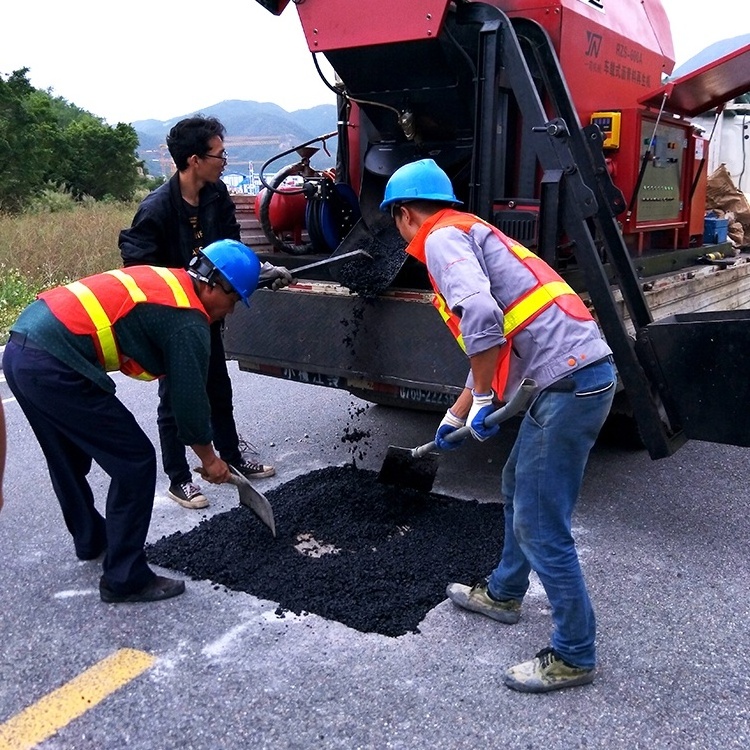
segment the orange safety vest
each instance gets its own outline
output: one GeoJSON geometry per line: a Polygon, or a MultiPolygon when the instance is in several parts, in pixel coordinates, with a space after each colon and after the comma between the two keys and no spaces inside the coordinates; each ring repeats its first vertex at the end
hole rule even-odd
{"type": "Polygon", "coordinates": [[[125,269],[118,269],[95,275],[40,293],[37,297],[44,300],[53,314],[72,334],[91,334],[100,364],[107,372],[118,370],[131,377],[143,380],[152,380],[158,377],[149,373],[139,364],[119,351],[114,329],[115,323],[129,313],[138,303],[151,303],[180,308],[193,308],[210,319],[195,291],[191,277],[182,269],[170,269],[152,266],[136,266],[125,269]]]}
{"type": "MultiPolygon", "coordinates": [[[[536,280],[535,284],[503,309],[504,323],[504,335],[508,345],[501,349],[492,387],[499,396],[504,392],[508,377],[512,339],[552,305],[556,305],[566,314],[578,320],[593,321],[591,313],[578,295],[548,264],[522,245],[503,234],[500,230],[478,217],[451,209],[447,209],[436,214],[425,222],[407,248],[407,252],[426,264],[425,241],[431,233],[445,227],[455,227],[468,233],[473,225],[480,223],[491,229],[511,255],[524,265],[536,280]]],[[[460,319],[448,306],[432,276],[428,274],[435,294],[433,303],[460,346],[466,351],[460,327],[460,319]]]]}

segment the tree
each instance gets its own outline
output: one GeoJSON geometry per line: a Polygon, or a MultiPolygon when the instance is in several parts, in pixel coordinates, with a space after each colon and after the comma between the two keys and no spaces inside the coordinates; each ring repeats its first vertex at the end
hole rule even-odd
{"type": "Polygon", "coordinates": [[[49,91],[41,91],[31,86],[27,78],[28,68],[23,68],[12,73],[6,81],[0,75],[0,210],[19,211],[33,194],[52,184],[65,188],[78,198],[88,194],[98,200],[108,195],[120,200],[129,200],[140,180],[140,163],[136,156],[138,137],[133,127],[122,123],[112,128],[102,120],[59,97],[53,97],[49,91]]]}
{"type": "Polygon", "coordinates": [[[89,195],[98,200],[108,195],[120,200],[127,200],[131,198],[139,180],[138,163],[134,153],[138,145],[138,137],[132,126],[120,123],[113,128],[91,115],[87,114],[74,120],[63,130],[62,135],[66,157],[58,176],[76,196],[89,195]]]}
{"type": "Polygon", "coordinates": [[[0,209],[12,211],[20,209],[31,194],[44,184],[46,175],[53,160],[57,142],[57,129],[48,96],[31,87],[26,77],[28,70],[24,68],[11,74],[6,82],[0,76],[0,209]]]}

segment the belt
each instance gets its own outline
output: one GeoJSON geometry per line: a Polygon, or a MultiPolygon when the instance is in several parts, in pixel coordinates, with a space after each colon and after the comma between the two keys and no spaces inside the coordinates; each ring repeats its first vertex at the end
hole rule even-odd
{"type": "MultiPolygon", "coordinates": [[[[575,386],[572,380],[567,379],[572,376],[568,375],[553,383],[543,390],[551,392],[570,392],[574,390],[575,386]]],[[[588,364],[583,367],[579,368],[579,371],[592,366],[606,362],[614,364],[614,361],[612,355],[608,355],[588,364]]]]}
{"type": "Polygon", "coordinates": [[[44,350],[43,347],[36,344],[24,333],[16,331],[11,331],[8,339],[17,345],[27,349],[44,350]]]}

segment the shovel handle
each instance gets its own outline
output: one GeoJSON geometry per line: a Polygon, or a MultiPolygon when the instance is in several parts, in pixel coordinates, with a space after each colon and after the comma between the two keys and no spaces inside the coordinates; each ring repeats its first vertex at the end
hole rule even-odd
{"type": "MultiPolygon", "coordinates": [[[[484,421],[485,426],[494,426],[516,415],[525,409],[537,387],[536,381],[530,378],[525,378],[505,405],[488,415],[484,421]]],[[[471,433],[470,426],[466,425],[446,435],[444,439],[448,442],[456,442],[462,440],[471,433]]],[[[426,444],[413,449],[411,454],[415,458],[419,458],[434,450],[437,446],[435,441],[426,444]]]]}
{"type": "MultiPolygon", "coordinates": [[[[298,273],[307,271],[315,268],[322,267],[337,263],[357,257],[364,257],[372,260],[372,256],[365,250],[359,249],[308,264],[300,266],[294,269],[289,269],[295,279],[298,273]]],[[[258,288],[267,287],[273,283],[274,279],[267,279],[257,284],[258,288]]]]}

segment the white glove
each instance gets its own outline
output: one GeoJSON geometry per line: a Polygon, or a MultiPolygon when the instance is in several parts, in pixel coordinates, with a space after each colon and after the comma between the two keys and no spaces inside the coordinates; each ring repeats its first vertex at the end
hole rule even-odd
{"type": "Polygon", "coordinates": [[[492,390],[487,394],[478,394],[472,389],[473,402],[467,418],[467,424],[469,424],[472,436],[479,441],[484,441],[498,433],[500,428],[499,425],[489,426],[484,425],[485,418],[494,411],[493,402],[495,395],[492,390]]]}
{"type": "Polygon", "coordinates": [[[458,447],[463,441],[462,439],[454,441],[450,441],[445,439],[449,434],[464,426],[465,420],[458,417],[449,409],[448,409],[437,429],[435,436],[435,442],[438,448],[442,450],[451,450],[458,447]]]}
{"type": "Polygon", "coordinates": [[[275,266],[268,262],[264,262],[261,267],[259,278],[259,285],[269,286],[274,291],[287,287],[294,282],[294,278],[291,272],[283,266],[275,266]]]}

